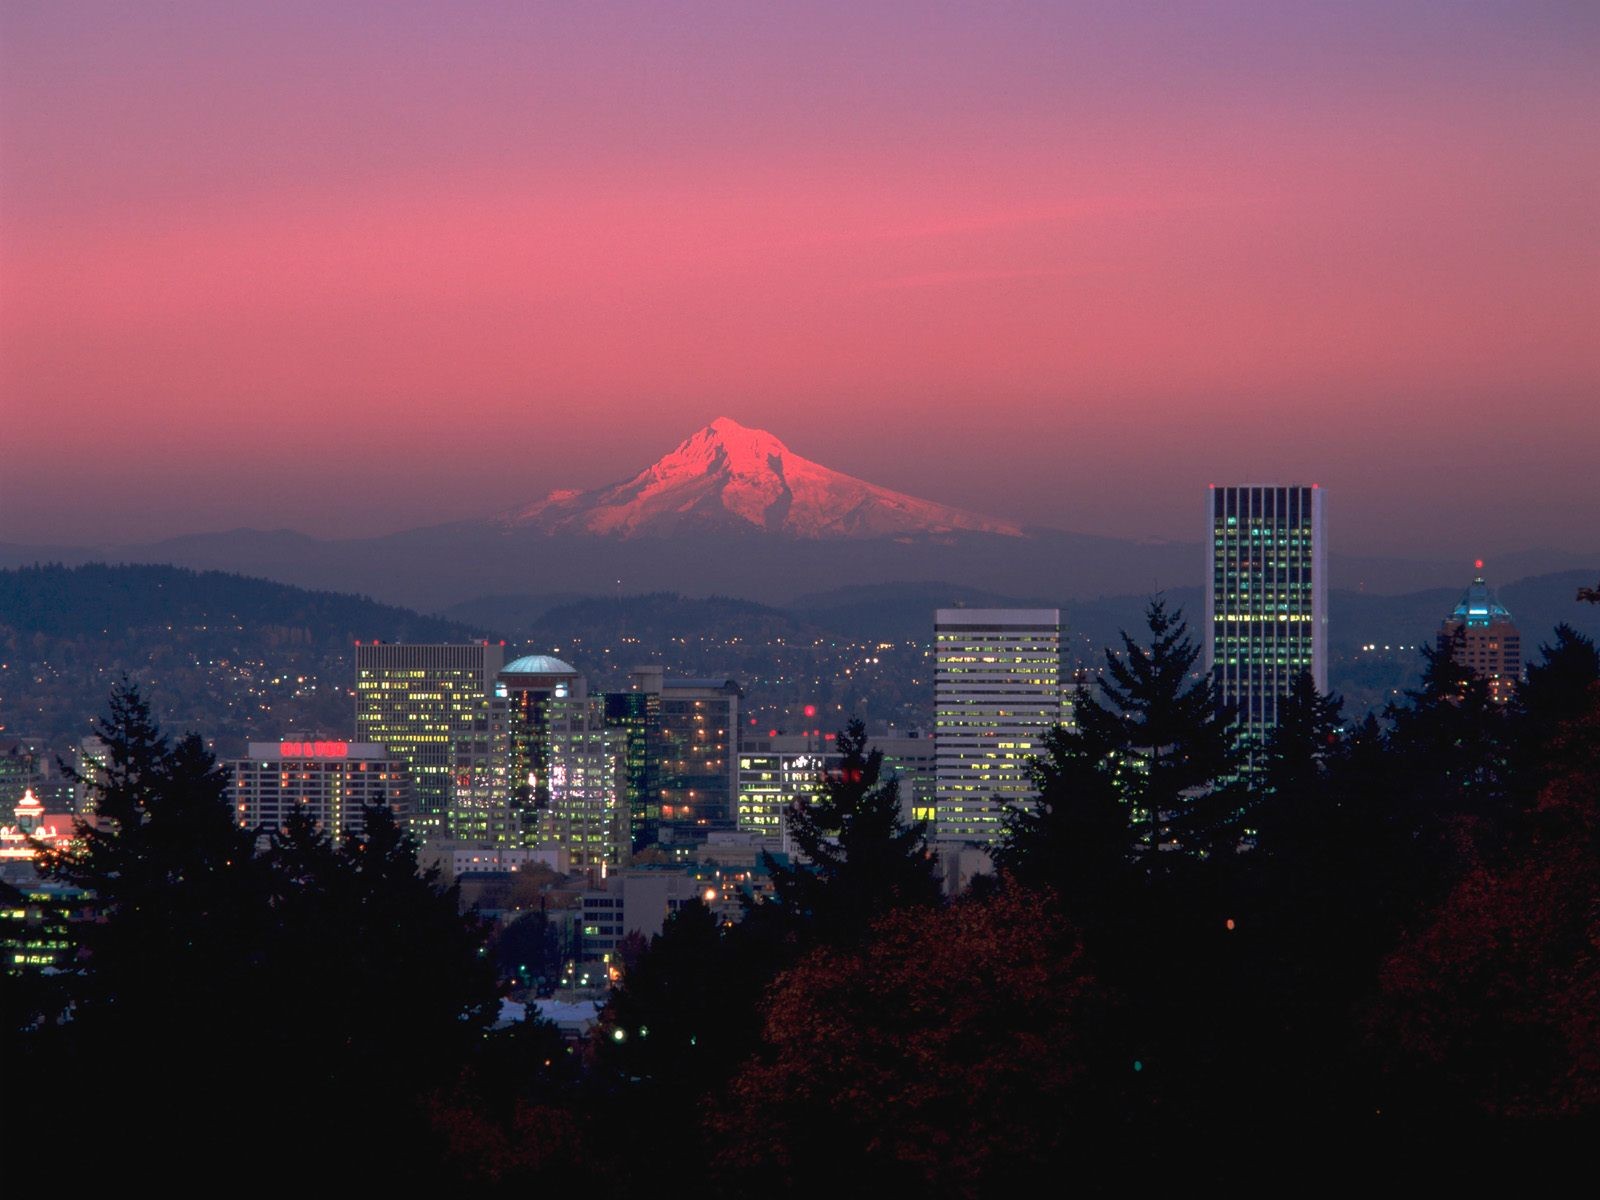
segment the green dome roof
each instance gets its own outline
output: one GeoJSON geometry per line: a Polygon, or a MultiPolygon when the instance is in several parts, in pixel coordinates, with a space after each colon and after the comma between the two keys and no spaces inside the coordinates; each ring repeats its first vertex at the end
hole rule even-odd
{"type": "Polygon", "coordinates": [[[506,665],[499,674],[504,675],[578,675],[577,669],[560,659],[547,655],[528,655],[517,659],[506,665]]]}

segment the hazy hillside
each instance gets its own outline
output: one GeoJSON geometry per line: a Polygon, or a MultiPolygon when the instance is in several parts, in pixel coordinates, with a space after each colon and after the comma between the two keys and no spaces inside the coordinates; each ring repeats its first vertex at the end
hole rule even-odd
{"type": "Polygon", "coordinates": [[[175,728],[195,728],[228,743],[304,726],[349,733],[352,723],[353,642],[359,638],[398,641],[460,641],[481,635],[468,625],[374,602],[364,597],[311,591],[236,575],[159,566],[51,565],[0,572],[0,725],[5,733],[69,739],[88,731],[88,721],[102,710],[110,684],[124,673],[148,686],[161,718],[175,728]]]}
{"type": "MultiPolygon", "coordinates": [[[[351,732],[354,640],[457,641],[493,636],[570,659],[600,688],[623,687],[630,667],[658,662],[675,675],[736,677],[746,686],[748,715],[764,726],[794,728],[805,705],[816,705],[819,721],[836,723],[856,711],[874,724],[927,725],[932,705],[931,641],[933,609],[944,606],[1059,606],[1063,611],[1067,665],[1094,664],[1122,629],[1139,630],[1147,595],[1056,601],[941,581],[850,586],[806,593],[791,609],[724,597],[696,598],[668,592],[605,598],[503,594],[456,605],[447,616],[427,616],[357,596],[303,589],[241,576],[163,566],[33,567],[0,572],[0,735],[40,735],[61,744],[87,731],[112,682],[124,672],[149,686],[162,719],[175,728],[198,728],[227,746],[296,729],[351,732]]],[[[1336,590],[1330,597],[1330,683],[1357,716],[1416,684],[1420,645],[1431,639],[1461,590],[1449,587],[1393,597],[1336,590]]],[[[1518,580],[1499,589],[1533,654],[1561,619],[1600,638],[1600,607],[1575,603],[1575,591],[1598,573],[1573,571],[1518,580]]],[[[1196,639],[1202,634],[1199,589],[1178,587],[1162,594],[1188,615],[1196,639]]]]}

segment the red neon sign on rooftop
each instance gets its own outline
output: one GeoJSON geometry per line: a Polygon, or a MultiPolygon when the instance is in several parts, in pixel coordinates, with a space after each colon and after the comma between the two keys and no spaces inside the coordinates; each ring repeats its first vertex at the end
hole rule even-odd
{"type": "Polygon", "coordinates": [[[280,741],[280,754],[284,757],[315,758],[347,758],[349,753],[349,743],[345,741],[333,741],[280,741]]]}

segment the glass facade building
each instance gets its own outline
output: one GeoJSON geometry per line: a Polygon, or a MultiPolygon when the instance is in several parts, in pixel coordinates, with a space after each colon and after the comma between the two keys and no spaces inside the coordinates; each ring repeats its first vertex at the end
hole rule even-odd
{"type": "Polygon", "coordinates": [[[938,841],[989,844],[999,836],[1007,806],[1033,799],[1028,760],[1041,751],[1043,735],[1062,718],[1062,690],[1060,614],[1058,609],[939,609],[935,616],[935,760],[934,833],[938,841]]]}
{"type": "Polygon", "coordinates": [[[1327,565],[1323,491],[1317,486],[1211,486],[1206,497],[1206,574],[1204,626],[1204,661],[1224,700],[1236,707],[1245,747],[1253,758],[1277,721],[1278,704],[1301,673],[1309,671],[1319,691],[1327,691],[1327,565]]]}
{"type": "Polygon", "coordinates": [[[642,850],[655,842],[661,813],[657,768],[656,747],[659,741],[661,696],[643,691],[608,693],[604,699],[606,724],[616,737],[622,758],[622,802],[629,828],[629,840],[633,851],[642,850]]]}
{"type": "Polygon", "coordinates": [[[734,679],[704,679],[666,680],[661,667],[644,667],[631,672],[631,691],[657,697],[659,715],[655,729],[655,790],[660,809],[655,819],[655,845],[683,850],[703,843],[711,833],[734,830],[739,780],[737,745],[741,687],[734,679]]]}
{"type": "Polygon", "coordinates": [[[494,714],[504,713],[504,783],[496,804],[489,805],[508,839],[522,845],[567,850],[572,868],[617,866],[626,860],[630,846],[628,816],[623,800],[625,733],[607,723],[605,697],[590,697],[586,679],[571,665],[547,655],[530,655],[508,664],[497,678],[494,714]]]}

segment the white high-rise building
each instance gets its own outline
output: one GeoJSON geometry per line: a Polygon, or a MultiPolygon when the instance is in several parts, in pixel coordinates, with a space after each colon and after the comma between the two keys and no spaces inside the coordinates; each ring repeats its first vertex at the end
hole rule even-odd
{"type": "Polygon", "coordinates": [[[935,837],[941,842],[990,844],[999,836],[1007,806],[1034,798],[1028,770],[1029,759],[1042,751],[1042,736],[1062,719],[1062,689],[1060,619],[1059,609],[939,609],[935,617],[935,837]]]}
{"type": "Polygon", "coordinates": [[[1309,671],[1319,691],[1327,691],[1327,554],[1322,489],[1312,486],[1211,486],[1206,499],[1206,579],[1204,623],[1204,664],[1217,683],[1222,699],[1237,706],[1244,745],[1253,758],[1276,725],[1278,703],[1301,673],[1309,671]]]}
{"type": "Polygon", "coordinates": [[[406,763],[381,745],[340,740],[310,740],[295,736],[290,740],[248,743],[247,757],[227,761],[231,776],[230,793],[239,826],[270,831],[282,830],[296,808],[308,811],[318,825],[337,841],[347,829],[364,830],[364,808],[388,805],[403,822],[411,817],[413,790],[406,763]]]}

